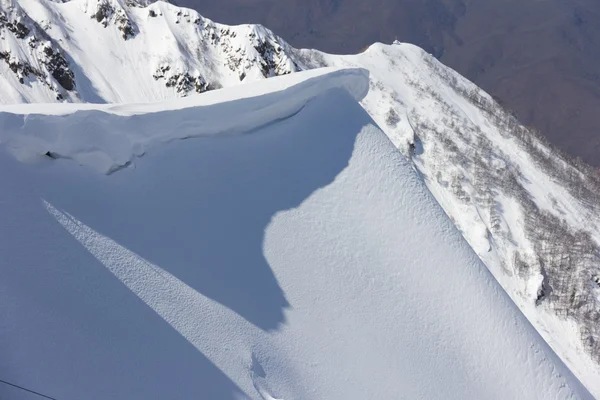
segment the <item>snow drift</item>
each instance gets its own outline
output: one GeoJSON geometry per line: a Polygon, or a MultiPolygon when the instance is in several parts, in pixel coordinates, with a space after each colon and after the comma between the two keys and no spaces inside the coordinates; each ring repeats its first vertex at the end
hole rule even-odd
{"type": "MultiPolygon", "coordinates": [[[[169,130],[128,167],[107,176],[68,159],[44,157],[41,163],[21,163],[5,152],[0,157],[1,202],[0,279],[0,373],[3,379],[59,399],[203,398],[220,399],[341,399],[390,398],[423,399],[576,399],[591,397],[530,325],[461,236],[411,166],[358,104],[368,77],[357,70],[323,73],[316,78],[302,74],[272,82],[288,89],[266,94],[259,84],[246,89],[263,95],[242,99],[233,91],[218,92],[218,104],[187,105],[184,123],[176,106],[167,104],[159,115],[140,106],[118,111],[99,108],[80,120],[81,111],[51,109],[45,116],[45,105],[36,106],[35,120],[52,131],[44,135],[70,142],[77,131],[97,139],[106,155],[120,154],[120,144],[110,139],[117,116],[125,122],[115,128],[131,139],[145,131],[125,128],[179,126],[176,137],[169,130]],[[204,123],[225,110],[229,111],[228,123],[235,127],[228,136],[204,123]],[[283,102],[286,91],[311,94],[292,107],[270,107],[283,102]],[[253,109],[258,122],[242,130],[242,122],[253,109]]],[[[0,398],[25,399],[26,392],[0,385],[0,398]]],[[[29,119],[15,113],[2,115],[4,126],[15,127],[29,119]]],[[[18,135],[32,137],[41,133],[24,128],[18,135]]],[[[97,166],[84,161],[74,151],[68,155],[82,164],[97,166]]],[[[3,150],[14,145],[12,133],[3,150]]]]}
{"type": "Polygon", "coordinates": [[[45,156],[56,158],[69,158],[104,173],[109,173],[132,163],[134,157],[143,155],[146,151],[160,143],[206,135],[229,134],[252,131],[280,119],[288,118],[298,112],[313,98],[327,89],[339,88],[345,90],[358,100],[365,98],[369,88],[368,72],[363,69],[349,69],[338,71],[330,68],[311,71],[305,75],[282,80],[274,78],[262,85],[246,86],[232,91],[226,95],[228,101],[218,104],[223,98],[223,92],[213,92],[196,99],[178,99],[167,103],[153,104],[101,106],[79,105],[60,107],[44,107],[45,113],[52,112],[59,115],[38,114],[40,108],[36,105],[24,105],[4,107],[0,112],[0,143],[5,143],[12,153],[22,160],[36,161],[45,156]],[[245,97],[254,97],[253,101],[232,101],[245,97]]]}

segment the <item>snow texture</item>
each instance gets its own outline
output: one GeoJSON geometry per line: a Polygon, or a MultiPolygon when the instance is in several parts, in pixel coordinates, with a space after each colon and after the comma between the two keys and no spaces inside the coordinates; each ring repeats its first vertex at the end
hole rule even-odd
{"type": "Polygon", "coordinates": [[[345,89],[359,101],[368,93],[368,71],[359,69],[336,71],[328,68],[309,72],[304,81],[286,90],[284,86],[293,84],[299,77],[294,77],[283,83],[276,79],[270,80],[267,85],[261,84],[247,85],[241,90],[236,90],[237,96],[256,97],[253,101],[234,102],[229,94],[229,101],[214,105],[222,96],[222,92],[215,92],[191,101],[185,99],[172,101],[168,104],[159,104],[99,107],[93,110],[88,106],[69,106],[64,110],[56,109],[58,113],[69,112],[65,115],[50,116],[36,113],[41,109],[36,105],[6,107],[0,114],[0,123],[3,127],[0,137],[0,143],[4,143],[17,158],[24,161],[36,161],[46,156],[71,159],[104,173],[109,173],[132,164],[133,158],[144,154],[151,148],[168,141],[207,135],[230,134],[257,129],[279,119],[285,119],[298,112],[315,96],[327,89],[338,88],[345,89]],[[261,96],[270,86],[279,88],[270,94],[261,96]],[[129,116],[145,112],[144,117],[129,116]],[[206,108],[198,108],[205,104],[214,104],[206,108]]]}
{"type": "MultiPolygon", "coordinates": [[[[600,173],[563,156],[532,134],[483,91],[415,46],[395,41],[394,45],[375,44],[357,55],[332,55],[309,49],[295,49],[264,27],[255,25],[227,26],[210,21],[194,11],[166,3],[135,0],[0,0],[0,100],[2,117],[0,140],[20,159],[27,162],[67,157],[106,174],[135,164],[138,157],[161,143],[187,136],[186,123],[199,123],[204,129],[195,129],[194,136],[238,131],[246,122],[257,128],[271,117],[248,111],[244,118],[232,118],[230,105],[225,104],[197,119],[193,108],[220,102],[219,87],[236,87],[232,98],[256,97],[298,82],[272,78],[321,67],[368,69],[370,80],[368,94],[360,104],[419,172],[434,196],[491,272],[548,343],[596,397],[600,397],[600,207],[600,173]],[[55,119],[35,115],[38,109],[20,103],[51,103],[62,103],[44,106],[43,113],[57,114],[55,119]],[[175,109],[183,120],[173,124],[160,113],[175,109]],[[89,118],[88,130],[69,130],[70,124],[81,124],[89,118]],[[248,83],[269,78],[264,85],[253,86],[248,83]],[[54,124],[54,130],[44,130],[46,122],[54,124]],[[155,118],[137,116],[153,112],[155,118]],[[134,127],[140,120],[144,127],[134,127]]],[[[298,102],[281,95],[282,104],[268,96],[251,107],[265,107],[264,112],[289,116],[298,111],[310,91],[303,91],[298,102]]]]}
{"type": "Polygon", "coordinates": [[[600,276],[600,183],[598,171],[582,166],[557,152],[537,136],[524,127],[482,90],[417,47],[406,44],[387,45],[375,44],[362,54],[345,56],[328,55],[310,50],[300,50],[301,58],[310,66],[359,67],[369,69],[371,82],[369,94],[360,103],[403,154],[411,160],[440,204],[479,256],[520,308],[553,348],[596,397],[600,398],[600,300],[595,277],[600,276]]]}
{"type": "MultiPolygon", "coordinates": [[[[135,121],[131,128],[148,126],[162,119],[181,128],[176,140],[153,141],[131,167],[106,175],[67,159],[48,157],[36,164],[21,163],[7,153],[0,156],[2,196],[0,242],[0,308],[1,378],[60,399],[204,398],[217,399],[361,399],[369,398],[422,399],[581,399],[592,398],[519,311],[448,218],[412,166],[357,103],[369,78],[362,71],[351,70],[290,77],[270,83],[287,89],[241,99],[235,90],[218,92],[219,102],[208,106],[198,97],[199,106],[179,109],[171,103],[161,107],[169,111],[94,110],[88,119],[73,119],[67,126],[55,123],[83,112],[53,108],[44,116],[45,105],[37,106],[35,117],[49,128],[64,130],[63,140],[72,140],[67,132],[88,132],[102,143],[118,120],[135,121]],[[224,136],[221,124],[210,131],[202,119],[227,109],[234,129],[224,136]],[[269,109],[287,96],[308,93],[303,102],[269,109]],[[242,130],[236,119],[244,120],[251,109],[263,119],[242,130]],[[180,125],[181,112],[189,112],[190,120],[180,125]]],[[[1,398],[26,399],[12,388],[0,386],[1,398]]],[[[21,124],[23,116],[3,113],[3,125],[21,124]]]]}

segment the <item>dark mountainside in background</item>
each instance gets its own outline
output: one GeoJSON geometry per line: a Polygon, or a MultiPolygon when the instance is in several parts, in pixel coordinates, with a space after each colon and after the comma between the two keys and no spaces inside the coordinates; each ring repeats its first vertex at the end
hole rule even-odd
{"type": "Polygon", "coordinates": [[[556,145],[596,166],[600,166],[600,46],[600,3],[596,0],[492,0],[486,1],[430,0],[222,0],[174,0],[176,4],[192,8],[209,18],[226,24],[259,23],[271,29],[296,47],[317,48],[326,52],[343,53],[356,53],[375,41],[390,43],[395,39],[419,45],[496,97],[508,108],[514,110],[521,121],[540,130],[556,145]]]}

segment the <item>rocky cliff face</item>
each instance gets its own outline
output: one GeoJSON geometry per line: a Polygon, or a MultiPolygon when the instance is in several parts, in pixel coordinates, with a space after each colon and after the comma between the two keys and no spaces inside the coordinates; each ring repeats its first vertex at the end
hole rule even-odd
{"type": "Polygon", "coordinates": [[[291,73],[301,69],[290,56],[289,46],[273,33],[260,26],[245,25],[232,27],[221,25],[204,18],[192,10],[181,9],[166,3],[158,3],[147,6],[138,2],[114,0],[77,0],[65,3],[49,2],[9,2],[5,0],[0,10],[0,33],[4,39],[0,44],[0,55],[13,79],[3,77],[13,93],[0,94],[0,102],[44,101],[48,100],[126,102],[184,96],[238,83],[247,79],[258,79],[291,73]],[[122,90],[125,86],[131,89],[133,81],[137,83],[139,91],[122,90]]]}
{"type": "Polygon", "coordinates": [[[75,78],[68,61],[58,43],[54,42],[35,21],[30,18],[17,2],[3,0],[0,10],[0,36],[2,40],[0,44],[0,59],[10,71],[21,85],[29,86],[33,82],[37,83],[47,91],[49,96],[53,96],[57,100],[62,100],[75,90],[75,78]]]}

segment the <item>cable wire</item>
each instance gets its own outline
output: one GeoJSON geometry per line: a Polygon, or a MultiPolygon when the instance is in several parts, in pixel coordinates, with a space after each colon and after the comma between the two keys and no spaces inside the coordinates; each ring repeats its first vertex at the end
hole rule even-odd
{"type": "Polygon", "coordinates": [[[57,400],[57,399],[29,389],[23,387],[0,379],[0,382],[13,387],[17,388],[36,395],[47,399],[53,400],[57,400]]]}

